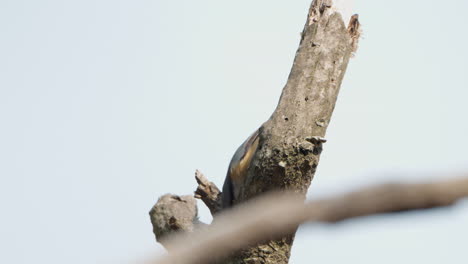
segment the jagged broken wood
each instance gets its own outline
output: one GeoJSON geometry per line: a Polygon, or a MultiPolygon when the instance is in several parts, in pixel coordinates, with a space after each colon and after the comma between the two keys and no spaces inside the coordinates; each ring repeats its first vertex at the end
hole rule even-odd
{"type": "Polygon", "coordinates": [[[198,169],[195,173],[195,178],[198,184],[198,186],[195,192],[195,198],[202,200],[209,209],[213,217],[217,213],[222,210],[221,197],[221,192],[217,186],[212,182],[210,182],[198,169]]]}
{"type": "MultiPolygon", "coordinates": [[[[342,81],[350,58],[356,49],[357,42],[360,32],[357,16],[353,16],[347,28],[340,13],[334,12],[332,1],[321,1],[317,0],[312,2],[291,72],[276,109],[269,120],[260,127],[259,139],[259,147],[253,158],[244,184],[240,189],[240,197],[236,197],[237,202],[244,202],[262,193],[273,190],[291,190],[305,196],[315,173],[323,147],[323,141],[314,139],[323,139],[331,119],[342,81]]],[[[288,263],[295,232],[293,231],[283,237],[265,242],[241,251],[230,257],[226,263],[259,263],[284,264],[288,263]]]]}
{"type": "MultiPolygon", "coordinates": [[[[240,189],[239,197],[235,197],[237,203],[242,203],[265,192],[273,190],[291,190],[300,194],[304,197],[316,170],[323,147],[325,132],[330,122],[342,81],[350,58],[357,47],[357,42],[360,32],[357,15],[353,16],[347,26],[331,0],[314,0],[311,4],[291,71],[277,107],[270,119],[259,128],[259,146],[251,162],[246,179],[240,189]]],[[[288,263],[291,247],[295,233],[293,228],[290,233],[281,238],[265,242],[239,252],[227,258],[224,263],[265,263],[284,264],[288,263]]],[[[217,190],[212,188],[210,183],[200,178],[196,195],[205,202],[213,214],[217,214],[220,209],[218,196],[209,196],[217,190]]]]}

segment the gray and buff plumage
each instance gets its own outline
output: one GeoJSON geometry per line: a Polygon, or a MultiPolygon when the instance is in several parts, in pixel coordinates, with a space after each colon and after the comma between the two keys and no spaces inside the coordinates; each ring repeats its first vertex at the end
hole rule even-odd
{"type": "Polygon", "coordinates": [[[259,141],[259,130],[256,130],[237,150],[231,160],[225,180],[223,187],[222,194],[222,204],[223,208],[228,208],[232,206],[239,195],[240,188],[244,182],[253,157],[258,147],[259,141]]]}

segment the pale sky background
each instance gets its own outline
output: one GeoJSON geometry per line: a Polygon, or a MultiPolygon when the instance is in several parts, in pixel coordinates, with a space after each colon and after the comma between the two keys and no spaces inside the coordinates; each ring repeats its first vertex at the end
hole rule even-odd
{"type": "MultiPolygon", "coordinates": [[[[129,1],[93,0],[67,1],[0,0],[0,263],[131,263],[161,250],[154,238],[147,211],[163,193],[189,194],[195,189],[194,172],[197,167],[221,187],[231,155],[247,136],[269,117],[275,107],[290,70],[310,1],[136,0],[129,1]]],[[[325,196],[373,183],[389,181],[413,181],[448,177],[468,171],[468,121],[468,97],[467,64],[468,58],[467,1],[409,1],[355,0],[364,31],[359,50],[349,65],[327,136],[328,141],[309,193],[309,198],[325,196]]],[[[468,201],[452,208],[388,216],[381,216],[349,221],[336,226],[305,226],[300,229],[293,249],[291,263],[426,263],[466,263],[468,239],[468,201]]],[[[201,207],[201,220],[210,221],[208,210],[201,207]]]]}

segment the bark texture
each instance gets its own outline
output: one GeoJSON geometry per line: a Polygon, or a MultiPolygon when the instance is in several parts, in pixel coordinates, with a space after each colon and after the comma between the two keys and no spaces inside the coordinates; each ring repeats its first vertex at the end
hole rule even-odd
{"type": "Polygon", "coordinates": [[[155,234],[156,240],[167,248],[167,244],[166,242],[168,238],[176,233],[183,233],[192,232],[196,229],[197,225],[202,224],[198,220],[198,210],[195,198],[190,195],[180,196],[172,194],[167,194],[160,197],[149,213],[153,228],[153,233],[155,234]]]}
{"type": "Polygon", "coordinates": [[[218,188],[214,183],[209,181],[198,169],[195,174],[195,178],[198,184],[198,186],[195,192],[195,198],[202,200],[209,209],[213,216],[222,210],[221,192],[218,188]]]}
{"type": "MultiPolygon", "coordinates": [[[[242,203],[262,193],[273,190],[290,190],[304,197],[316,170],[325,141],[324,137],[333,112],[342,80],[350,58],[356,49],[360,31],[357,15],[353,16],[347,28],[340,14],[332,10],[332,0],[314,0],[311,5],[291,72],[276,109],[268,121],[264,123],[260,129],[260,142],[248,171],[246,179],[240,190],[240,194],[235,203],[242,203]]],[[[296,227],[288,230],[295,230],[278,239],[267,239],[253,247],[236,253],[227,258],[223,263],[241,264],[288,264],[296,227]]],[[[214,215],[221,211],[219,189],[197,172],[196,178],[199,185],[195,197],[202,199],[214,215]]],[[[164,223],[162,228],[155,229],[155,235],[159,232],[164,235],[172,229],[171,218],[162,218],[164,223]]],[[[188,225],[180,230],[190,233],[191,229],[188,225]]],[[[189,214],[185,219],[189,219],[193,214],[189,214]]],[[[153,215],[158,213],[154,208],[153,215]]]]}
{"type": "Polygon", "coordinates": [[[450,206],[464,198],[468,197],[468,180],[466,176],[462,178],[456,178],[437,182],[417,183],[406,184],[402,183],[383,184],[360,189],[353,192],[321,200],[316,200],[304,204],[300,195],[286,192],[274,193],[269,193],[238,206],[234,209],[225,211],[218,215],[215,222],[203,229],[198,229],[189,236],[176,237],[167,242],[171,254],[167,255],[152,263],[165,264],[177,263],[178,264],[209,263],[239,249],[254,245],[260,241],[274,237],[280,237],[290,232],[299,224],[306,222],[326,222],[332,224],[352,218],[385,213],[390,213],[450,206]]]}
{"type": "MultiPolygon", "coordinates": [[[[288,81],[284,88],[277,108],[269,120],[261,127],[259,148],[254,157],[238,201],[242,202],[264,192],[277,189],[294,191],[305,195],[316,170],[325,141],[324,137],[334,109],[341,83],[351,56],[355,48],[355,40],[359,30],[359,24],[357,16],[353,16],[352,22],[346,27],[339,13],[331,11],[331,1],[314,1],[310,8],[306,24],[303,31],[300,43],[288,81]]],[[[243,251],[232,257],[229,263],[262,264],[271,263],[280,264],[288,262],[294,237],[294,233],[279,239],[269,241],[243,251]]]]}

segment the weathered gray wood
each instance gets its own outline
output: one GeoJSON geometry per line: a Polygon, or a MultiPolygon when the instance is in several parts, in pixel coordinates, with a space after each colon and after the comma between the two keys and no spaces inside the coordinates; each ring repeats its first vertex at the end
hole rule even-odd
{"type": "MultiPolygon", "coordinates": [[[[245,183],[238,201],[242,202],[261,193],[271,190],[280,189],[292,190],[305,195],[313,177],[319,162],[319,158],[323,148],[325,132],[330,122],[344,74],[355,47],[359,32],[359,23],[354,15],[348,29],[339,14],[331,11],[331,1],[316,0],[312,3],[300,43],[288,81],[284,88],[277,108],[271,117],[261,128],[259,148],[254,157],[245,183]]],[[[273,263],[277,264],[288,263],[292,244],[294,239],[294,233],[281,239],[270,241],[243,251],[231,258],[228,263],[273,263]]]]}
{"type": "Polygon", "coordinates": [[[209,181],[198,169],[195,173],[195,178],[198,184],[198,186],[195,192],[195,198],[202,200],[209,209],[213,217],[217,213],[222,210],[221,193],[219,189],[214,183],[209,181]]]}
{"type": "Polygon", "coordinates": [[[309,221],[334,223],[352,218],[385,213],[392,213],[410,210],[419,210],[453,205],[468,196],[468,177],[464,177],[435,182],[417,183],[400,183],[384,184],[363,188],[352,192],[321,200],[316,200],[304,204],[300,196],[289,192],[272,192],[242,204],[233,210],[226,211],[218,214],[215,222],[203,229],[199,228],[189,236],[172,237],[171,241],[167,241],[171,254],[158,259],[154,264],[192,264],[207,263],[212,260],[221,258],[234,251],[253,245],[258,242],[273,237],[279,237],[290,232],[299,224],[309,221]]]}
{"type": "Polygon", "coordinates": [[[192,232],[196,229],[197,225],[202,224],[198,220],[198,210],[195,198],[190,195],[180,196],[172,194],[167,194],[160,197],[149,213],[155,236],[157,241],[161,243],[162,245],[167,246],[165,242],[170,236],[176,233],[187,233],[192,232]]]}
{"type": "MultiPolygon", "coordinates": [[[[314,0],[310,8],[299,46],[287,84],[284,88],[277,108],[271,117],[260,129],[260,143],[248,172],[247,179],[236,202],[242,202],[267,191],[279,189],[293,190],[298,193],[305,195],[313,177],[325,142],[324,138],[336,101],[342,80],[350,58],[356,49],[359,36],[359,23],[356,15],[352,18],[347,28],[340,14],[333,11],[331,0],[314,0]]],[[[234,254],[227,258],[223,263],[247,264],[264,263],[284,264],[288,262],[294,237],[293,233],[280,239],[269,241],[234,254]]],[[[196,204],[189,202],[182,202],[167,196],[166,199],[179,209],[189,205],[194,208],[187,208],[188,214],[178,217],[186,223],[183,228],[170,224],[175,221],[170,217],[171,211],[167,210],[165,200],[160,200],[151,212],[152,219],[160,225],[154,230],[158,240],[175,229],[190,232],[195,226],[189,222],[196,211],[196,204]],[[158,218],[158,213],[166,215],[158,218]]],[[[202,177],[196,177],[199,184],[196,194],[197,198],[201,198],[214,214],[220,210],[219,189],[202,177]]],[[[196,222],[196,216],[191,219],[196,222]]],[[[180,213],[176,210],[172,213],[180,213]]]]}

